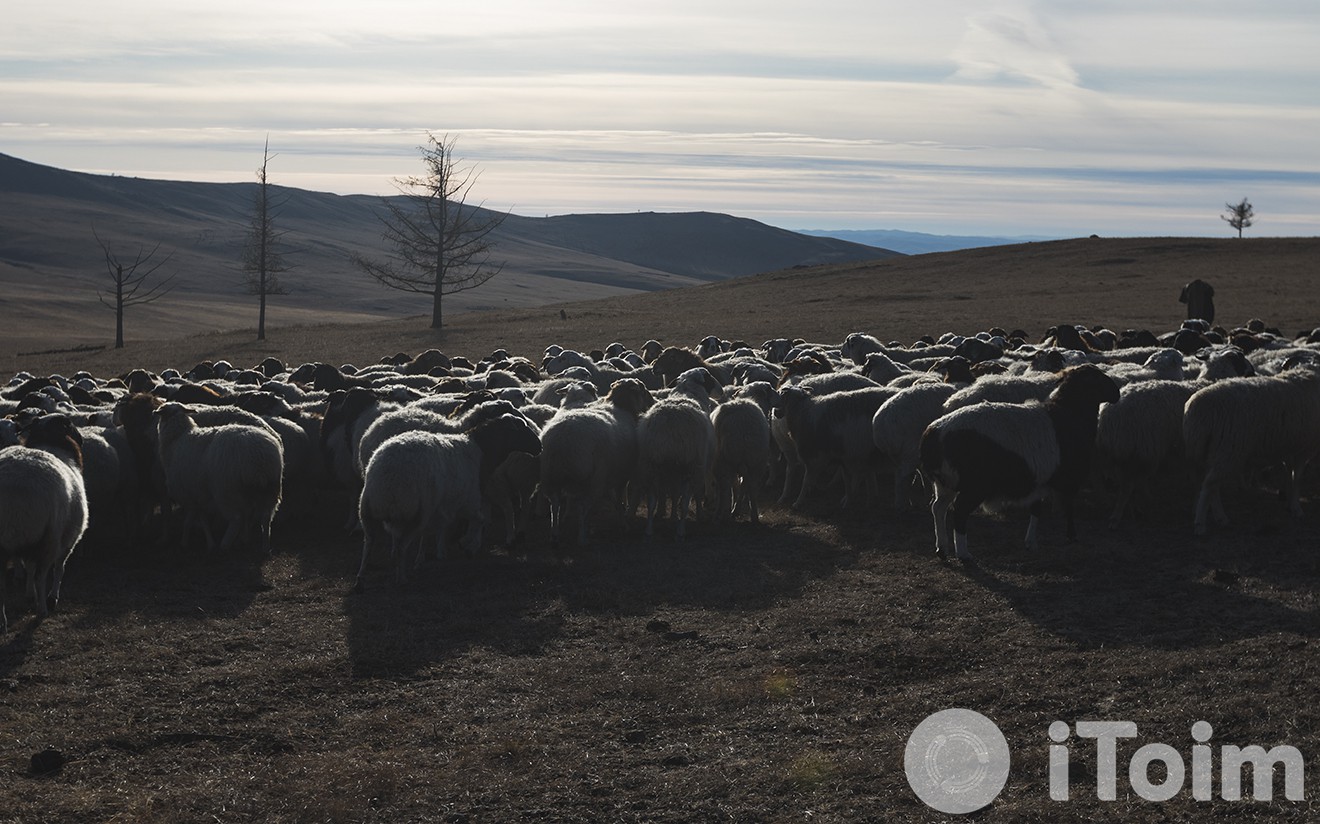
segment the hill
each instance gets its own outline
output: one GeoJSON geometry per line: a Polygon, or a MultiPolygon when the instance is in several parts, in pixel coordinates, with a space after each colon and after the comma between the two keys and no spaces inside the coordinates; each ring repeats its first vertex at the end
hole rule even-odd
{"type": "MultiPolygon", "coordinates": [[[[167,270],[177,273],[175,291],[164,301],[138,309],[127,325],[130,337],[170,338],[196,331],[255,326],[255,305],[243,292],[238,264],[256,185],[160,181],[69,172],[0,155],[0,326],[27,349],[51,333],[89,344],[112,336],[113,316],[98,304],[95,291],[107,283],[102,255],[92,229],[123,259],[160,244],[162,254],[173,254],[167,270]]],[[[495,238],[497,260],[506,261],[502,274],[479,289],[456,295],[447,303],[450,311],[521,307],[636,293],[692,285],[784,267],[883,258],[897,253],[836,239],[814,238],[727,215],[638,213],[623,215],[574,215],[536,219],[510,214],[495,238]]],[[[270,326],[405,316],[419,311],[416,296],[386,290],[350,266],[348,254],[381,255],[380,197],[326,194],[276,186],[277,228],[286,232],[287,261],[297,267],[283,278],[292,293],[270,303],[270,326]]]]}
{"type": "Polygon", "coordinates": [[[867,331],[886,339],[910,341],[923,334],[975,331],[993,325],[1019,327],[1038,339],[1050,325],[1063,322],[1161,330],[1177,327],[1186,312],[1178,298],[1182,285],[1199,276],[1213,283],[1219,321],[1232,326],[1257,316],[1291,334],[1320,324],[1320,293],[1313,288],[1314,261],[1320,258],[1320,238],[1245,239],[1128,238],[1067,240],[898,257],[882,261],[782,270],[688,288],[541,307],[466,313],[436,333],[422,317],[382,322],[273,327],[266,342],[257,342],[250,331],[200,334],[175,340],[165,347],[150,341],[131,341],[126,350],[17,356],[17,352],[75,346],[76,338],[51,338],[26,350],[0,344],[0,375],[20,370],[73,372],[82,367],[102,375],[134,367],[188,366],[201,359],[225,357],[237,363],[256,362],[270,353],[289,361],[362,362],[401,350],[415,352],[435,345],[455,353],[482,355],[499,346],[534,357],[550,342],[587,349],[618,340],[635,347],[651,337],[686,346],[711,333],[758,343],[768,338],[785,336],[837,342],[850,331],[867,331]]]}

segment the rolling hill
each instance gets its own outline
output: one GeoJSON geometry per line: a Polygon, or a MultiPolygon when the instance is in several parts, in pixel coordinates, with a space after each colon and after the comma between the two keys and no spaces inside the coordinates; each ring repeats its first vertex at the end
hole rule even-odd
{"type": "MultiPolygon", "coordinates": [[[[175,290],[163,301],[135,309],[126,326],[130,338],[168,338],[199,331],[254,326],[255,301],[244,294],[238,263],[256,184],[191,183],[84,174],[43,166],[0,154],[0,336],[18,341],[47,339],[55,328],[74,342],[101,341],[112,334],[113,314],[100,306],[95,291],[109,283],[93,229],[122,260],[160,244],[160,255],[173,255],[164,270],[176,273],[175,290]]],[[[836,239],[811,237],[728,215],[635,213],[532,218],[509,214],[496,236],[496,261],[505,261],[502,273],[483,287],[449,298],[448,311],[522,307],[631,294],[699,284],[786,267],[878,259],[898,253],[836,239]]],[[[352,267],[348,254],[381,255],[380,197],[342,196],[275,186],[278,229],[286,231],[287,259],[295,268],[283,277],[292,294],[271,301],[270,324],[369,320],[420,313],[417,296],[384,289],[352,267]]]]}

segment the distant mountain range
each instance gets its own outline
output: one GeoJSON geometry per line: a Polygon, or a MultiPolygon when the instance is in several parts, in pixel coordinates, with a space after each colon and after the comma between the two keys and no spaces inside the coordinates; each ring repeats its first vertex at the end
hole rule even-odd
{"type": "Polygon", "coordinates": [[[907,255],[952,251],[970,248],[1017,244],[1027,242],[1051,240],[1059,238],[1044,236],[1020,236],[1010,237],[942,235],[896,230],[814,230],[800,230],[802,234],[821,237],[829,237],[892,250],[907,255]]]}
{"type": "MultiPolygon", "coordinates": [[[[114,318],[97,300],[96,290],[108,284],[103,253],[92,230],[123,260],[160,245],[159,256],[173,255],[161,272],[176,274],[175,289],[159,303],[136,308],[129,337],[163,337],[192,332],[255,325],[255,299],[245,295],[239,260],[251,214],[256,183],[226,184],[165,181],[80,173],[44,166],[0,154],[0,339],[20,337],[45,316],[85,313],[88,337],[102,337],[114,318]]],[[[645,213],[528,217],[509,214],[495,236],[494,260],[505,262],[501,274],[481,287],[447,298],[447,312],[530,306],[686,286],[784,268],[879,259],[900,254],[853,241],[798,233],[719,213],[645,213]]],[[[286,259],[294,268],[281,277],[290,294],[271,299],[271,323],[359,320],[427,313],[424,297],[385,289],[350,264],[350,253],[379,258],[386,250],[381,239],[382,198],[362,195],[343,196],[275,186],[276,228],[285,232],[286,259]]]]}

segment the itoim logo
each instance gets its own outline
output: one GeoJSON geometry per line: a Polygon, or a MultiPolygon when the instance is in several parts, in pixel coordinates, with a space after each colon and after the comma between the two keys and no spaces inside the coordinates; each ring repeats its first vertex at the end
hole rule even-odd
{"type": "MultiPolygon", "coordinates": [[[[1299,749],[1285,745],[1276,746],[1267,751],[1263,747],[1223,745],[1219,753],[1220,798],[1227,801],[1240,801],[1244,766],[1250,765],[1254,800],[1272,801],[1275,767],[1282,765],[1284,797],[1292,802],[1304,800],[1304,761],[1299,749]]],[[[1187,782],[1188,765],[1181,753],[1171,745],[1152,742],[1137,749],[1128,764],[1128,782],[1137,796],[1150,801],[1166,801],[1181,793],[1187,782]],[[1151,765],[1159,762],[1163,767],[1163,781],[1155,782],[1150,779],[1151,765]]],[[[1136,723],[1124,721],[1090,721],[1076,723],[1075,731],[1078,738],[1095,739],[1096,765],[1096,793],[1099,800],[1114,801],[1117,795],[1117,740],[1138,736],[1136,723]]],[[[1212,725],[1199,720],[1190,728],[1194,743],[1191,747],[1191,795],[1197,801],[1208,801],[1213,799],[1214,758],[1209,742],[1213,733],[1212,725]]],[[[1071,731],[1067,722],[1055,721],[1049,727],[1049,738],[1055,742],[1049,749],[1049,791],[1052,801],[1069,800],[1069,740],[1071,731]]]]}

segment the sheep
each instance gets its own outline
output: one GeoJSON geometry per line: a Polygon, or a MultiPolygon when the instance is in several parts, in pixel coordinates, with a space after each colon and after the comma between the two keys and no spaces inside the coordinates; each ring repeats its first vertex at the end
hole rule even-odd
{"type": "Polygon", "coordinates": [[[543,430],[539,491],[550,503],[552,543],[558,544],[561,531],[563,510],[570,498],[576,503],[578,517],[578,545],[586,545],[589,513],[597,500],[611,494],[620,501],[622,489],[632,477],[636,466],[636,420],[653,403],[649,391],[636,379],[623,379],[614,384],[602,402],[584,408],[564,411],[551,420],[543,430]]]}
{"type": "Polygon", "coordinates": [[[1120,489],[1109,523],[1111,529],[1118,525],[1138,485],[1154,477],[1160,469],[1183,453],[1183,410],[1187,401],[1200,385],[1192,382],[1164,380],[1151,380],[1131,383],[1121,387],[1118,401],[1104,406],[1100,411],[1097,424],[1097,463],[1103,470],[1118,475],[1120,489]]]}
{"type": "Polygon", "coordinates": [[[984,402],[1021,404],[1030,401],[1045,401],[1059,382],[1059,374],[1052,372],[1039,372],[1022,375],[989,375],[981,378],[950,396],[945,405],[945,411],[950,412],[963,407],[984,402]]]}
{"type": "Polygon", "coordinates": [[[375,450],[389,438],[407,431],[426,431],[439,434],[450,434],[463,431],[480,421],[504,414],[517,414],[513,406],[505,401],[490,400],[469,408],[460,408],[457,404],[450,414],[441,414],[418,404],[411,404],[385,412],[375,419],[364,432],[359,442],[356,464],[360,477],[365,477],[365,468],[375,450]]]}
{"type": "Polygon", "coordinates": [[[671,498],[676,540],[685,536],[689,502],[695,495],[699,506],[716,448],[716,435],[711,419],[695,394],[705,394],[701,385],[693,382],[692,373],[700,370],[691,370],[679,378],[675,393],[655,403],[639,417],[637,425],[637,464],[636,475],[638,488],[647,498],[647,537],[653,536],[655,510],[659,498],[671,498]]]}
{"type": "Polygon", "coordinates": [[[363,588],[366,565],[372,548],[388,533],[393,541],[397,567],[396,578],[401,582],[411,549],[420,562],[423,537],[431,533],[436,537],[437,555],[442,556],[447,531],[456,517],[468,521],[464,542],[470,556],[480,547],[483,521],[482,492],[494,471],[516,452],[538,455],[542,446],[534,427],[519,415],[505,414],[484,421],[465,433],[406,432],[388,439],[373,453],[367,467],[359,505],[359,517],[364,529],[364,544],[355,587],[360,592],[363,588]]]}
{"type": "Polygon", "coordinates": [[[609,367],[603,367],[582,353],[572,350],[562,350],[557,354],[546,359],[542,367],[546,374],[553,376],[573,376],[588,380],[596,385],[599,391],[606,392],[613,381],[629,375],[609,367]],[[584,370],[585,374],[579,373],[571,370],[584,370]]]}
{"type": "MultiPolygon", "coordinates": [[[[1119,491],[1109,522],[1110,529],[1118,525],[1137,487],[1150,482],[1161,469],[1184,455],[1183,428],[1184,408],[1191,395],[1214,380],[1252,375],[1252,367],[1240,351],[1231,347],[1218,351],[1208,357],[1200,379],[1194,381],[1172,380],[1143,380],[1121,386],[1120,400],[1101,409],[1097,426],[1097,463],[1101,470],[1117,476],[1119,491]]],[[[1175,350],[1162,350],[1179,356],[1175,350]]]]}
{"type": "Polygon", "coordinates": [[[764,408],[750,397],[737,397],[720,404],[714,411],[711,417],[715,438],[715,453],[713,463],[714,482],[717,490],[717,512],[719,518],[725,519],[735,514],[745,503],[752,524],[759,523],[758,496],[769,468],[771,441],[770,425],[764,408]]]}
{"type": "Polygon", "coordinates": [[[281,500],[284,460],[282,442],[267,429],[240,424],[204,427],[195,422],[190,407],[171,402],[157,408],[157,449],[165,474],[166,488],[172,498],[189,510],[190,517],[199,517],[210,548],[217,546],[211,528],[212,517],[224,521],[225,529],[219,545],[222,551],[229,551],[255,534],[263,552],[269,552],[271,524],[281,500]]]}
{"type": "Polygon", "coordinates": [[[921,383],[903,389],[880,405],[872,419],[872,439],[882,458],[887,458],[894,463],[894,505],[897,510],[907,509],[910,503],[908,494],[917,471],[921,438],[927,426],[944,412],[944,403],[960,388],[955,383],[921,383]]]}
{"type": "Polygon", "coordinates": [[[850,333],[840,347],[840,354],[842,358],[856,365],[862,365],[870,354],[884,352],[886,348],[876,337],[862,333],[850,333]]]}
{"type": "Polygon", "coordinates": [[[905,374],[912,372],[910,368],[898,365],[884,353],[874,352],[865,357],[861,367],[860,373],[878,385],[885,385],[905,374]]]}
{"type": "Polygon", "coordinates": [[[733,383],[730,368],[724,365],[711,363],[691,351],[675,347],[666,347],[651,364],[651,370],[662,380],[662,386],[670,386],[675,382],[680,374],[699,367],[704,368],[724,387],[733,383]]]}
{"type": "MultiPolygon", "coordinates": [[[[12,445],[0,451],[0,574],[11,560],[24,567],[38,616],[44,619],[58,603],[65,565],[88,525],[88,508],[82,474],[81,435],[65,415],[49,414],[36,419],[27,428],[23,445],[12,445]]],[[[0,579],[0,632],[8,632],[8,619],[5,606],[4,581],[0,579]]]]}
{"type": "Polygon", "coordinates": [[[1290,511],[1300,517],[1299,483],[1302,472],[1320,450],[1320,369],[1305,363],[1274,376],[1252,377],[1217,382],[1195,392],[1186,403],[1183,420],[1183,435],[1189,459],[1203,472],[1194,515],[1194,533],[1204,536],[1211,507],[1218,523],[1227,523],[1218,488],[1226,480],[1238,477],[1249,471],[1281,464],[1285,467],[1290,511]]]}
{"type": "Polygon", "coordinates": [[[1096,421],[1100,404],[1119,400],[1118,385],[1095,365],[1084,365],[1066,369],[1057,387],[1043,404],[982,403],[959,408],[933,421],[922,436],[920,451],[922,474],[934,486],[935,496],[931,506],[937,555],[946,558],[951,548],[961,561],[975,561],[967,547],[967,518],[984,502],[1023,502],[1032,505],[1025,543],[1030,550],[1036,547],[1041,500],[1049,491],[1057,492],[1066,517],[1068,539],[1076,538],[1074,499],[1087,477],[1095,442],[1096,421]]]}
{"type": "Polygon", "coordinates": [[[783,385],[792,385],[818,395],[862,389],[878,388],[881,384],[862,374],[854,372],[833,372],[807,376],[783,385]]]}
{"type": "Polygon", "coordinates": [[[797,456],[804,465],[802,485],[793,507],[802,506],[811,487],[812,470],[837,465],[842,466],[846,484],[842,507],[858,501],[860,489],[868,478],[874,480],[874,465],[877,454],[872,435],[872,420],[878,408],[899,391],[888,387],[877,387],[819,395],[800,387],[789,386],[781,389],[775,410],[783,415],[797,456]]]}

